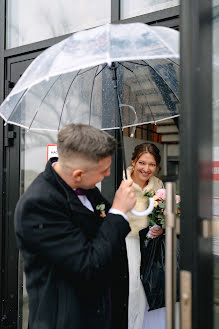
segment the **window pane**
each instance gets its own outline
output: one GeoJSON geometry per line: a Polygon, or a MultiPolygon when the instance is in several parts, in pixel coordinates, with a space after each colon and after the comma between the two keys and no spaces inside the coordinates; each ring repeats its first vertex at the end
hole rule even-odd
{"type": "Polygon", "coordinates": [[[7,34],[6,47],[11,48],[63,35],[76,31],[92,27],[110,22],[111,11],[110,9],[111,1],[109,0],[78,1],[66,0],[65,1],[59,0],[54,1],[52,0],[18,0],[7,0],[7,21],[6,30],[7,34]]]}
{"type": "Polygon", "coordinates": [[[121,0],[121,19],[123,19],[137,16],[157,11],[172,7],[179,5],[179,0],[121,0]]]}

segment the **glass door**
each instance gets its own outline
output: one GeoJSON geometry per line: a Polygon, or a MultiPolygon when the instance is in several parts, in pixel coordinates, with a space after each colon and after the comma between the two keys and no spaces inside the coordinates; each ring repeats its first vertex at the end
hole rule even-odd
{"type": "MultiPolygon", "coordinates": [[[[5,236],[5,256],[7,260],[4,279],[7,283],[4,288],[5,303],[4,304],[4,318],[2,322],[3,326],[9,326],[15,329],[26,329],[28,326],[28,298],[26,289],[25,276],[23,270],[22,258],[17,249],[14,233],[13,215],[16,204],[19,197],[27,188],[37,175],[44,170],[48,156],[48,145],[53,145],[56,141],[56,134],[47,132],[28,132],[24,129],[10,125],[5,126],[5,136],[9,136],[5,140],[6,176],[6,195],[7,203],[6,207],[7,220],[5,226],[6,233],[5,236]]],[[[39,52],[28,55],[20,56],[15,58],[9,59],[7,63],[7,82],[6,89],[8,94],[25,70],[39,53],[39,52]]]]}
{"type": "Polygon", "coordinates": [[[218,61],[219,55],[218,39],[219,25],[219,1],[188,1],[181,1],[181,61],[182,65],[181,76],[181,93],[182,109],[181,114],[181,180],[182,184],[181,189],[182,203],[181,228],[181,329],[200,329],[204,328],[215,329],[219,327],[219,208],[218,204],[219,198],[219,152],[218,107],[219,91],[218,87],[219,79],[218,61]]]}
{"type": "MultiPolygon", "coordinates": [[[[14,231],[14,210],[20,194],[20,129],[12,125],[6,125],[4,128],[4,178],[2,183],[4,192],[4,216],[2,220],[4,232],[4,238],[2,242],[4,254],[4,262],[2,270],[3,276],[2,283],[2,311],[3,315],[1,319],[1,328],[5,328],[9,327],[15,329],[20,328],[20,323],[22,319],[21,315],[22,313],[21,300],[23,300],[23,275],[20,271],[19,255],[18,253],[14,231]]],[[[28,55],[7,59],[6,72],[7,72],[5,88],[5,97],[9,93],[24,71],[38,53],[33,53],[28,55]]]]}

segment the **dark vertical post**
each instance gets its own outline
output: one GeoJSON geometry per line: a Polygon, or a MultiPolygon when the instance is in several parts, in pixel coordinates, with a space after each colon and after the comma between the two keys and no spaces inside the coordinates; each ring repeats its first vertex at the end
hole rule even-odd
{"type": "Polygon", "coordinates": [[[116,105],[118,113],[117,114],[118,118],[117,122],[118,121],[119,130],[121,155],[122,157],[123,168],[125,175],[125,179],[127,179],[126,164],[125,152],[124,147],[123,130],[122,113],[120,105],[119,96],[118,85],[117,72],[117,68],[115,65],[115,63],[112,63],[112,68],[114,84],[115,95],[117,102],[116,100],[116,105]]]}
{"type": "MultiPolygon", "coordinates": [[[[110,177],[106,177],[102,183],[101,188],[102,193],[109,201],[113,200],[116,189],[118,188],[122,180],[123,166],[121,147],[120,137],[120,133],[118,129],[113,129],[107,132],[117,140],[117,148],[115,154],[112,158],[111,173],[110,177]]],[[[102,71],[102,78],[103,90],[106,90],[102,95],[102,102],[103,120],[107,120],[107,116],[105,112],[111,111],[117,118],[117,114],[115,111],[118,107],[117,97],[115,89],[115,82],[113,79],[113,69],[107,68],[102,71]],[[116,95],[113,98],[112,95],[116,95]]]]}
{"type": "MultiPolygon", "coordinates": [[[[4,165],[3,161],[4,159],[4,155],[3,151],[4,149],[3,145],[4,139],[4,128],[3,121],[4,120],[0,119],[0,318],[1,320],[3,315],[2,312],[2,302],[3,298],[2,293],[2,288],[3,282],[2,278],[3,268],[2,269],[3,263],[2,257],[3,253],[3,200],[4,196],[3,192],[4,192],[3,188],[4,176],[3,178],[4,169],[4,165]]],[[[3,101],[4,97],[4,61],[5,39],[5,1],[1,1],[0,4],[0,105],[3,101]]]]}
{"type": "Polygon", "coordinates": [[[111,23],[115,22],[120,20],[120,1],[122,0],[111,0],[111,23]]]}
{"type": "Polygon", "coordinates": [[[212,170],[211,166],[212,156],[212,0],[183,0],[181,4],[181,101],[180,135],[181,145],[180,178],[181,186],[180,191],[182,200],[181,231],[181,248],[182,252],[181,259],[182,269],[192,273],[192,328],[195,329],[213,328],[213,281],[212,270],[213,266],[211,241],[203,238],[202,231],[202,223],[203,219],[210,219],[212,210],[211,197],[212,199],[212,170]]]}
{"type": "MultiPolygon", "coordinates": [[[[120,184],[122,179],[122,174],[123,166],[122,162],[121,143],[121,138],[119,130],[115,130],[111,132],[118,142],[118,147],[114,157],[113,158],[113,166],[112,175],[111,179],[113,179],[115,183],[114,188],[114,193],[120,184]]],[[[120,0],[111,0],[111,23],[118,22],[120,19],[120,0]]],[[[111,201],[113,197],[111,193],[111,201]]]]}
{"type": "MultiPolygon", "coordinates": [[[[4,272],[2,272],[2,279],[3,283],[2,288],[2,292],[4,300],[2,303],[3,317],[2,315],[1,329],[6,328],[17,329],[19,320],[18,311],[18,250],[17,248],[14,230],[14,210],[20,195],[20,128],[9,124],[5,127],[4,132],[6,138],[4,140],[4,187],[5,197],[3,206],[4,210],[3,224],[4,240],[2,245],[3,249],[2,249],[4,272]]],[[[16,75],[20,76],[19,71],[20,62],[16,67],[16,70],[12,71],[10,70],[11,66],[10,60],[7,60],[7,72],[5,77],[9,81],[17,82],[16,75]]],[[[8,94],[11,90],[12,86],[7,89],[8,94]]]]}

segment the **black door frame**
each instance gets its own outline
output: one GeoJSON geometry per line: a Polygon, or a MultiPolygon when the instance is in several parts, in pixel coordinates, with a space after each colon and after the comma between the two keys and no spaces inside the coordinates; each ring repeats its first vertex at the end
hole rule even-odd
{"type": "Polygon", "coordinates": [[[180,147],[181,160],[180,165],[180,181],[184,183],[181,187],[182,208],[181,225],[181,248],[183,251],[181,258],[182,269],[191,272],[192,276],[192,328],[195,329],[213,328],[213,267],[212,244],[211,239],[203,239],[202,223],[204,219],[211,220],[212,208],[212,90],[212,0],[183,0],[181,7],[181,99],[180,138],[181,142],[180,147]]]}
{"type": "MultiPolygon", "coordinates": [[[[3,279],[2,281],[3,275],[2,271],[3,259],[3,251],[4,247],[3,240],[3,225],[4,211],[3,207],[4,201],[4,193],[3,195],[4,190],[3,186],[4,172],[4,157],[3,153],[4,143],[4,136],[3,121],[4,120],[0,119],[0,173],[0,182],[2,182],[0,185],[0,219],[1,217],[0,225],[0,242],[1,240],[0,247],[0,320],[1,320],[3,316],[2,309],[2,290],[3,284],[2,286],[3,279]]],[[[5,80],[4,73],[4,61],[5,39],[5,1],[0,2],[0,60],[0,102],[1,104],[4,99],[4,81],[5,80]]]]}
{"type": "MultiPolygon", "coordinates": [[[[18,255],[15,243],[13,228],[13,213],[16,202],[19,196],[20,186],[19,179],[20,169],[18,160],[20,147],[19,134],[19,128],[9,125],[5,129],[2,118],[0,120],[0,181],[4,183],[0,185],[0,208],[0,214],[1,218],[0,225],[0,290],[0,329],[9,328],[18,329],[20,324],[18,305],[18,279],[17,277],[18,259],[15,261],[18,255]],[[15,147],[6,146],[8,140],[6,139],[8,130],[16,133],[16,137],[13,142],[15,147]],[[7,259],[8,254],[12,256],[7,259]]],[[[0,2],[0,96],[0,103],[3,101],[9,90],[11,85],[6,82],[8,70],[7,69],[8,65],[19,58],[26,59],[68,37],[70,34],[37,42],[12,49],[5,49],[6,39],[5,19],[6,15],[6,0],[0,2]]],[[[179,6],[161,11],[120,21],[120,0],[111,0],[112,11],[111,12],[111,22],[116,23],[141,22],[156,25],[161,25],[175,28],[179,26],[179,6]]],[[[117,180],[114,176],[115,184],[117,180]]]]}
{"type": "MultiPolygon", "coordinates": [[[[4,209],[4,215],[2,223],[3,240],[2,261],[2,287],[1,291],[2,303],[2,308],[3,314],[1,323],[3,328],[9,328],[7,327],[16,328],[18,327],[18,320],[20,324],[23,317],[17,316],[22,314],[19,308],[18,298],[20,297],[18,291],[18,272],[19,274],[18,267],[19,267],[18,260],[19,256],[16,243],[14,231],[14,221],[13,217],[14,211],[17,201],[20,196],[20,128],[13,125],[6,125],[4,128],[4,168],[5,170],[3,187],[5,196],[3,205],[4,209]]],[[[10,58],[5,61],[5,96],[7,96],[27,66],[29,66],[30,62],[38,56],[41,52],[35,52],[10,58]],[[15,72],[14,68],[15,64],[22,65],[20,72],[15,72]],[[12,79],[12,74],[15,77],[12,79]]]]}

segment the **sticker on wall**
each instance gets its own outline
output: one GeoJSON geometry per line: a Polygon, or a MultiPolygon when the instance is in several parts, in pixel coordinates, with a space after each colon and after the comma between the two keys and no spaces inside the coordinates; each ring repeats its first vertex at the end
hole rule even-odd
{"type": "Polygon", "coordinates": [[[212,204],[213,212],[213,216],[218,217],[219,217],[219,197],[213,197],[213,206],[212,204]]]}
{"type": "Polygon", "coordinates": [[[213,180],[219,181],[219,147],[213,147],[213,157],[212,168],[213,180]]]}
{"type": "Polygon", "coordinates": [[[219,161],[213,161],[212,167],[213,173],[213,180],[219,180],[219,161]]]}
{"type": "Polygon", "coordinates": [[[47,147],[47,162],[50,158],[54,157],[58,157],[57,146],[56,144],[48,144],[47,147]]]}

